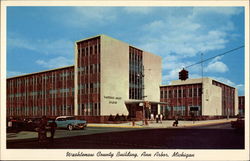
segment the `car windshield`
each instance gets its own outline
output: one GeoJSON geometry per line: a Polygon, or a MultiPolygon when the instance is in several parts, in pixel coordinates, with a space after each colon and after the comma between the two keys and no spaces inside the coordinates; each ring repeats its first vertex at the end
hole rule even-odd
{"type": "Polygon", "coordinates": [[[66,120],[75,120],[75,118],[73,117],[67,117],[66,120]]]}

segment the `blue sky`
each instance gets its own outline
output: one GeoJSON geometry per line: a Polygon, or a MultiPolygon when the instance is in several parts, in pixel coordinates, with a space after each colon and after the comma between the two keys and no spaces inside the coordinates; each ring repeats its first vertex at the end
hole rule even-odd
{"type": "MultiPolygon", "coordinates": [[[[162,56],[163,62],[162,66],[163,84],[168,84],[172,80],[178,79],[178,72],[184,67],[197,62],[201,60],[201,52],[205,59],[227,51],[242,45],[244,45],[244,7],[7,7],[7,76],[10,77],[22,74],[41,71],[74,64],[74,41],[100,34],[104,34],[123,41],[142,49],[153,53],[162,56]]],[[[204,63],[204,76],[213,78],[235,87],[239,89],[239,95],[244,95],[244,47],[232,53],[211,60],[204,63]]],[[[201,77],[201,65],[198,65],[188,68],[190,78],[197,78],[201,77]]]]}

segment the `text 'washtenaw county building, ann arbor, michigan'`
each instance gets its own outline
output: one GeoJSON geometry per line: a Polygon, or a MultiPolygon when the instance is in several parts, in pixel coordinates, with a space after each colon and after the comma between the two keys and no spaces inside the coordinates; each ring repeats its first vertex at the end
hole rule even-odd
{"type": "Polygon", "coordinates": [[[177,116],[190,116],[190,112],[194,113],[198,116],[234,116],[238,114],[238,98],[237,89],[209,78],[195,79],[189,79],[185,81],[173,81],[171,85],[162,86],[162,59],[161,57],[142,50],[123,42],[104,35],[97,36],[77,41],[75,42],[75,65],[34,73],[13,77],[7,79],[7,117],[39,117],[45,115],[48,117],[54,117],[62,115],[74,115],[92,122],[103,122],[107,121],[110,115],[124,115],[139,120],[149,116],[151,113],[156,114],[162,113],[166,118],[177,116]]]}

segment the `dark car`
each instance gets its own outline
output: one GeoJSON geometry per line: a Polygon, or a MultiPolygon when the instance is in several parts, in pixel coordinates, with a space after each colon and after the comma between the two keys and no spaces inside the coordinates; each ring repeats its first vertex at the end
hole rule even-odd
{"type": "Polygon", "coordinates": [[[231,121],[231,127],[237,129],[244,129],[244,125],[245,119],[241,117],[242,118],[237,118],[237,120],[235,121],[231,121]]]}
{"type": "Polygon", "coordinates": [[[27,118],[25,122],[26,128],[26,130],[32,131],[36,131],[36,130],[39,126],[41,119],[40,117],[36,118],[27,118]]]}

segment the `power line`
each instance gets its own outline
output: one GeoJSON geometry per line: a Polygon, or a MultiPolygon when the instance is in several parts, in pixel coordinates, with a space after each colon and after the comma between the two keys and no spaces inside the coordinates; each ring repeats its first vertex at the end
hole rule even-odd
{"type": "Polygon", "coordinates": [[[244,45],[243,45],[241,46],[240,46],[236,48],[232,49],[228,51],[217,55],[209,58],[201,61],[193,64],[185,67],[185,68],[189,68],[190,67],[204,62],[210,60],[219,56],[221,56],[229,53],[237,50],[244,47],[244,45]]]}

